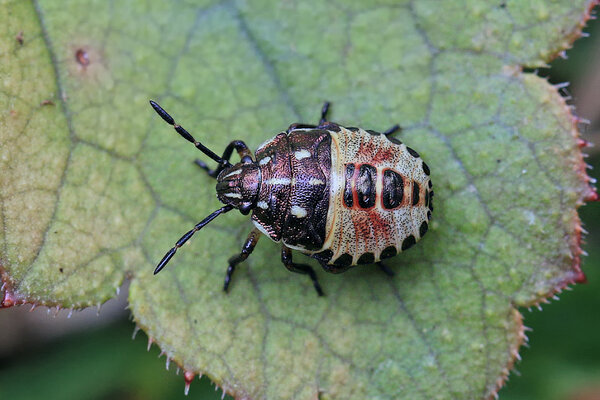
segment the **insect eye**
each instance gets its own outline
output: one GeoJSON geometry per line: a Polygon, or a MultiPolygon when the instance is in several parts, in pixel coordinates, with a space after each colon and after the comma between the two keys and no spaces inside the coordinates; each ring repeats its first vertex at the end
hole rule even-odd
{"type": "Polygon", "coordinates": [[[239,207],[239,211],[244,215],[246,215],[251,211],[252,207],[252,204],[250,203],[244,203],[239,207]]]}

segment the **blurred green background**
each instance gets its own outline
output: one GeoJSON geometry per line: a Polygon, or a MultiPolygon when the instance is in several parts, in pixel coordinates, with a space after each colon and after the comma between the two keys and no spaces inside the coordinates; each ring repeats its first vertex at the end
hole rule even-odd
{"type": "MultiPolygon", "coordinates": [[[[183,374],[176,375],[176,366],[171,364],[169,372],[165,371],[165,357],[158,358],[159,351],[156,345],[146,352],[147,338],[142,331],[131,341],[134,324],[128,320],[125,289],[118,299],[109,301],[97,315],[96,310],[87,310],[67,318],[68,312],[62,311],[53,317],[55,309],[46,314],[44,307],[29,313],[29,305],[0,311],[0,399],[151,399],[184,398],[183,374]]],[[[585,228],[589,231],[584,248],[590,255],[583,260],[583,267],[589,282],[562,293],[559,300],[543,306],[543,311],[522,309],[525,325],[533,330],[528,333],[530,347],[521,349],[522,361],[517,363],[506,385],[499,393],[501,399],[574,399],[583,400],[600,399],[600,205],[596,203],[582,208],[580,213],[585,228]]],[[[585,31],[591,34],[590,38],[579,39],[567,53],[568,59],[557,58],[550,68],[536,71],[540,76],[548,76],[552,83],[571,82],[563,94],[572,97],[578,115],[590,120],[591,124],[582,126],[583,138],[598,145],[586,151],[591,155],[586,161],[596,169],[589,174],[596,177],[600,168],[600,22],[591,20],[585,31]]],[[[220,399],[222,395],[207,378],[193,381],[188,399],[220,399]]]]}

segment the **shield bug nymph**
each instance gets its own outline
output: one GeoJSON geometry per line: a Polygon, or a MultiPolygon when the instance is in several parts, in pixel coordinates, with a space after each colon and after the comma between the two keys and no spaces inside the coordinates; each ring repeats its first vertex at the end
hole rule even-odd
{"type": "Polygon", "coordinates": [[[235,209],[246,215],[252,212],[251,219],[255,227],[250,233],[239,254],[230,258],[223,289],[227,292],[235,267],[250,255],[262,234],[282,244],[281,259],[285,267],[290,271],[309,275],[318,294],[324,295],[312,266],[292,262],[292,248],[317,260],[327,272],[338,273],[358,264],[376,264],[390,276],[394,273],[380,261],[408,249],[426,234],[431,217],[433,192],[429,168],[416,151],[391,136],[400,126],[395,126],[382,133],[351,127],[344,127],[326,120],[329,103],[324,104],[318,125],[295,124],[259,146],[254,156],[243,141],[232,141],[219,156],[199,142],[154,101],[149,101],[154,110],[184,138],[219,164],[214,170],[201,161],[196,159],[196,164],[217,180],[216,193],[219,200],[225,205],[208,216],[178,240],[156,267],[155,274],[162,270],[179,248],[197,232],[218,216],[235,209]],[[234,149],[238,154],[241,161],[233,165],[229,161],[234,149]]]}

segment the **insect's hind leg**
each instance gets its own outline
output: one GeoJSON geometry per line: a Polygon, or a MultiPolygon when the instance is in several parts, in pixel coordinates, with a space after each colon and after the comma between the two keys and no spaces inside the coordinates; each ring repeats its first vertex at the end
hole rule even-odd
{"type": "Polygon", "coordinates": [[[381,262],[378,262],[376,263],[382,271],[383,272],[390,277],[392,277],[395,275],[394,271],[381,262]]]}
{"type": "Polygon", "coordinates": [[[261,235],[260,231],[257,229],[253,229],[248,236],[243,246],[240,254],[235,256],[231,257],[228,262],[229,263],[224,283],[223,290],[227,292],[236,266],[240,263],[247,259],[254,249],[261,235]]]}
{"type": "Polygon", "coordinates": [[[401,125],[396,124],[382,133],[383,135],[387,136],[391,135],[396,132],[400,131],[403,129],[399,126],[401,125]]]}
{"type": "MultiPolygon", "coordinates": [[[[234,140],[226,147],[223,153],[222,159],[228,162],[231,157],[233,150],[235,149],[243,162],[252,162],[252,157],[251,152],[246,144],[242,141],[238,140],[234,140]]],[[[221,171],[228,166],[224,164],[219,164],[218,167],[213,170],[210,169],[206,163],[199,159],[195,159],[194,163],[207,172],[210,177],[216,178],[221,171]]]]}
{"type": "Polygon", "coordinates": [[[316,274],[314,270],[311,266],[304,264],[299,264],[293,263],[292,258],[292,250],[284,245],[282,248],[281,258],[284,265],[289,271],[309,275],[310,278],[318,295],[321,296],[325,296],[320,285],[318,282],[316,274]]]}

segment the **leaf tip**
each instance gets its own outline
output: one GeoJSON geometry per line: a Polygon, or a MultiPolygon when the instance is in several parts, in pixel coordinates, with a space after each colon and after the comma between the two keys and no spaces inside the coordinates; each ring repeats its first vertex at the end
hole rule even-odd
{"type": "Polygon", "coordinates": [[[147,352],[148,350],[149,352],[154,341],[154,339],[152,337],[148,336],[147,352]]]}
{"type": "Polygon", "coordinates": [[[132,336],[132,340],[135,340],[136,337],[138,332],[139,332],[141,328],[137,325],[136,325],[133,331],[132,336]]]}
{"type": "Polygon", "coordinates": [[[590,142],[580,138],[577,138],[577,144],[580,149],[586,148],[591,146],[591,144],[590,142]]]}
{"type": "Polygon", "coordinates": [[[10,290],[6,287],[4,287],[4,292],[2,300],[0,303],[0,308],[7,308],[12,307],[18,304],[19,302],[16,295],[10,290]]]}
{"type": "Polygon", "coordinates": [[[185,395],[188,395],[190,386],[195,376],[194,372],[187,370],[185,370],[184,373],[185,386],[184,391],[185,395]]]}
{"type": "Polygon", "coordinates": [[[589,192],[588,193],[584,199],[587,202],[594,202],[599,201],[600,198],[595,188],[590,188],[589,192]]]}

